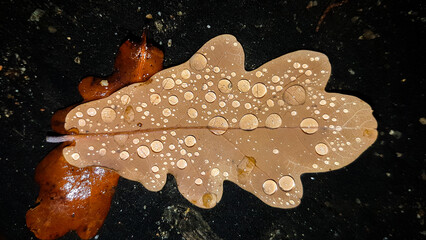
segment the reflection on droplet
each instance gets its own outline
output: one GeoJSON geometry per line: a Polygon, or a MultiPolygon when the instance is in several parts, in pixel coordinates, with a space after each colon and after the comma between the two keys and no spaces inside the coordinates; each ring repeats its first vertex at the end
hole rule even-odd
{"type": "Polygon", "coordinates": [[[172,89],[175,85],[175,83],[173,79],[171,78],[168,78],[164,79],[162,83],[162,87],[167,90],[172,89]]]}
{"type": "Polygon", "coordinates": [[[306,99],[306,94],[305,90],[302,86],[298,85],[293,85],[286,89],[283,95],[283,98],[286,103],[290,105],[300,105],[304,103],[306,99]]]}
{"type": "Polygon", "coordinates": [[[288,176],[284,176],[279,179],[279,184],[280,188],[284,191],[288,191],[292,190],[295,186],[295,182],[293,178],[292,177],[287,175],[288,176]]]}
{"type": "Polygon", "coordinates": [[[239,81],[238,84],[238,89],[242,92],[248,92],[251,86],[250,87],[250,82],[247,80],[243,79],[239,81]]]}
{"type": "Polygon", "coordinates": [[[257,128],[259,123],[258,120],[258,119],[255,115],[251,114],[245,114],[241,119],[239,123],[240,128],[244,130],[253,130],[257,128]]]}
{"type": "Polygon", "coordinates": [[[151,144],[151,148],[153,152],[159,152],[163,150],[163,143],[157,140],[153,141],[151,144]]]}
{"type": "Polygon", "coordinates": [[[196,143],[196,138],[194,136],[190,135],[191,136],[187,136],[184,140],[186,146],[191,147],[195,145],[196,143]]]}
{"type": "Polygon", "coordinates": [[[150,97],[150,101],[153,105],[157,105],[161,102],[161,98],[159,94],[152,94],[150,97]]]}
{"type": "Polygon", "coordinates": [[[265,85],[262,83],[256,83],[252,88],[252,94],[257,98],[262,98],[267,93],[267,89],[265,85]]]}
{"type": "Polygon", "coordinates": [[[116,111],[111,108],[108,107],[104,108],[101,112],[101,119],[106,123],[110,123],[114,121],[116,117],[116,111]]]}
{"type": "Polygon", "coordinates": [[[282,123],[282,117],[281,119],[280,115],[273,113],[268,116],[265,122],[266,127],[274,129],[280,127],[282,123]]]}
{"type": "Polygon", "coordinates": [[[218,89],[223,93],[230,93],[232,90],[232,83],[227,79],[223,79],[218,82],[218,89]]]}
{"type": "Polygon", "coordinates": [[[193,108],[189,108],[187,114],[188,112],[188,115],[189,117],[194,119],[195,118],[199,115],[198,114],[197,110],[193,108]]]}
{"type": "Polygon", "coordinates": [[[220,135],[225,133],[229,126],[228,122],[225,118],[220,116],[216,116],[209,121],[208,126],[211,132],[217,135],[220,135]]]}
{"type": "Polygon", "coordinates": [[[149,156],[150,152],[149,148],[146,146],[145,145],[138,147],[137,150],[138,155],[142,158],[147,158],[149,156]]]}
{"type": "Polygon", "coordinates": [[[205,68],[207,64],[207,60],[205,56],[199,53],[196,53],[191,57],[189,61],[190,67],[198,71],[199,71],[205,68]]]}
{"type": "Polygon", "coordinates": [[[301,127],[302,131],[308,134],[312,134],[318,131],[318,123],[315,119],[311,118],[306,118],[302,120],[300,124],[300,129],[301,127]]]}
{"type": "Polygon", "coordinates": [[[217,97],[216,96],[215,92],[211,91],[210,91],[206,93],[205,96],[205,100],[210,103],[215,101],[217,97]]]}
{"type": "Polygon", "coordinates": [[[316,153],[323,156],[324,155],[326,155],[329,151],[328,147],[327,145],[323,143],[320,143],[316,145],[315,148],[316,153]]]}
{"type": "Polygon", "coordinates": [[[267,195],[271,195],[275,193],[277,190],[277,185],[275,181],[271,180],[266,180],[263,184],[263,190],[267,195]]]}

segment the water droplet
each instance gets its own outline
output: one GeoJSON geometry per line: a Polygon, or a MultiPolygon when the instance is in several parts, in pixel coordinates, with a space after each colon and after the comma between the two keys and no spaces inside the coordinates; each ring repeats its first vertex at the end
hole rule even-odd
{"type": "Polygon", "coordinates": [[[295,183],[294,179],[290,176],[286,175],[288,176],[284,176],[279,179],[279,185],[282,190],[287,192],[291,190],[295,187],[295,183]]]}
{"type": "Polygon", "coordinates": [[[168,78],[164,79],[162,83],[162,87],[167,90],[172,89],[175,85],[175,83],[173,79],[171,78],[168,78]]]}
{"type": "Polygon", "coordinates": [[[110,123],[114,121],[116,117],[116,111],[111,108],[108,107],[104,108],[101,112],[101,119],[106,123],[110,123]]]}
{"type": "Polygon", "coordinates": [[[252,87],[252,91],[253,95],[257,98],[260,98],[264,96],[267,92],[267,90],[266,86],[262,83],[257,83],[252,87]]]}
{"type": "Polygon", "coordinates": [[[121,103],[124,105],[126,105],[130,103],[131,98],[127,95],[123,95],[121,98],[121,103]]]}
{"type": "Polygon", "coordinates": [[[188,136],[184,139],[185,145],[189,147],[193,147],[196,143],[196,138],[194,136],[190,135],[191,136],[188,136]]]}
{"type": "Polygon", "coordinates": [[[194,119],[195,118],[199,115],[198,114],[197,110],[193,108],[189,108],[187,114],[188,112],[188,115],[189,117],[194,119]]]}
{"type": "Polygon", "coordinates": [[[113,138],[116,143],[121,146],[124,145],[125,145],[126,142],[128,138],[128,134],[117,134],[119,135],[114,135],[113,138]]]}
{"type": "Polygon", "coordinates": [[[168,100],[170,105],[176,105],[178,102],[179,101],[177,96],[173,95],[174,96],[170,96],[168,100]]]}
{"type": "Polygon", "coordinates": [[[277,190],[277,185],[275,181],[271,180],[266,180],[263,184],[263,190],[267,195],[271,195],[275,193],[277,190]]]}
{"type": "Polygon", "coordinates": [[[311,118],[306,118],[302,120],[300,124],[300,129],[301,127],[302,131],[308,134],[312,134],[318,131],[318,123],[315,119],[311,118]]]}
{"type": "Polygon", "coordinates": [[[182,159],[178,160],[176,164],[179,169],[185,169],[187,166],[187,161],[185,159],[182,159]]]}
{"type": "Polygon", "coordinates": [[[191,91],[187,91],[189,92],[185,92],[184,97],[185,100],[189,101],[193,99],[194,95],[191,91]]]}
{"type": "Polygon", "coordinates": [[[151,169],[152,172],[157,173],[159,171],[159,167],[157,166],[153,166],[151,169]]]}
{"type": "Polygon", "coordinates": [[[121,153],[120,151],[119,157],[123,160],[124,160],[128,159],[130,155],[129,154],[127,151],[122,151],[121,153]]]}
{"type": "Polygon", "coordinates": [[[316,153],[323,156],[324,155],[326,155],[329,151],[328,147],[327,145],[323,143],[320,143],[316,145],[315,148],[316,153]]]}
{"type": "Polygon", "coordinates": [[[205,68],[207,64],[207,60],[205,56],[199,53],[196,53],[191,57],[189,61],[190,67],[194,69],[195,70],[199,71],[205,68]]]}
{"type": "Polygon", "coordinates": [[[225,133],[229,126],[228,122],[225,118],[220,116],[216,116],[209,121],[208,126],[211,132],[217,135],[220,135],[225,133]]]}
{"type": "Polygon", "coordinates": [[[213,177],[218,176],[220,174],[220,170],[217,168],[213,168],[210,173],[213,177]]]}
{"type": "Polygon", "coordinates": [[[102,148],[99,150],[99,154],[102,156],[105,156],[106,154],[106,149],[102,148]]]}
{"type": "Polygon", "coordinates": [[[78,125],[82,127],[84,127],[86,125],[86,121],[83,119],[79,119],[78,121],[78,125]]]}
{"type": "Polygon", "coordinates": [[[169,117],[171,114],[172,113],[170,109],[168,108],[164,108],[166,109],[163,109],[162,113],[165,117],[169,117]]]}
{"type": "Polygon", "coordinates": [[[288,87],[285,91],[283,95],[284,100],[287,104],[292,105],[300,105],[304,103],[306,98],[306,94],[305,90],[302,86],[298,85],[295,85],[288,87]]]}
{"type": "Polygon", "coordinates": [[[191,74],[189,70],[187,69],[186,69],[181,72],[181,76],[183,79],[187,79],[190,78],[191,74]]]}
{"type": "Polygon", "coordinates": [[[218,82],[218,89],[223,93],[230,93],[232,90],[232,83],[227,79],[223,79],[218,82]]]}
{"type": "Polygon", "coordinates": [[[197,185],[201,185],[203,182],[204,181],[200,178],[198,178],[193,182],[197,185]]]}
{"type": "Polygon", "coordinates": [[[243,79],[239,81],[238,84],[238,89],[242,92],[248,92],[251,86],[250,87],[250,82],[247,80],[243,79]]]}
{"type": "Polygon", "coordinates": [[[268,116],[265,122],[266,127],[270,128],[275,129],[280,127],[282,123],[282,117],[281,119],[280,115],[273,113],[268,116]]]}
{"type": "Polygon", "coordinates": [[[206,93],[205,96],[205,100],[210,103],[215,101],[216,100],[216,96],[215,92],[211,91],[210,91],[206,93]]]}
{"type": "Polygon", "coordinates": [[[146,146],[144,145],[137,148],[137,154],[142,158],[147,158],[149,156],[150,152],[149,148],[146,146]]]}
{"type": "Polygon", "coordinates": [[[80,118],[83,117],[83,113],[81,112],[76,112],[76,116],[80,118]]]}
{"type": "Polygon", "coordinates": [[[126,110],[125,108],[124,117],[125,121],[129,123],[133,121],[135,118],[135,113],[132,107],[133,106],[127,106],[126,110]]]}
{"type": "Polygon", "coordinates": [[[258,120],[258,119],[255,115],[251,114],[245,114],[241,119],[239,123],[240,128],[244,130],[253,130],[257,128],[259,123],[258,120]]]}
{"type": "Polygon", "coordinates": [[[271,80],[272,80],[273,83],[278,83],[280,81],[280,77],[275,75],[276,76],[273,76],[271,80]]]}
{"type": "Polygon", "coordinates": [[[72,159],[77,160],[81,157],[80,156],[78,153],[74,153],[71,155],[72,159]]]}
{"type": "Polygon", "coordinates": [[[163,150],[163,143],[157,140],[153,141],[151,144],[151,148],[153,152],[159,152],[163,150]]]}
{"type": "Polygon", "coordinates": [[[95,108],[91,108],[87,109],[87,114],[90,116],[94,116],[98,113],[97,112],[95,108]]]}
{"type": "Polygon", "coordinates": [[[152,94],[150,97],[150,101],[153,105],[157,105],[161,102],[161,98],[159,94],[152,94]]]}

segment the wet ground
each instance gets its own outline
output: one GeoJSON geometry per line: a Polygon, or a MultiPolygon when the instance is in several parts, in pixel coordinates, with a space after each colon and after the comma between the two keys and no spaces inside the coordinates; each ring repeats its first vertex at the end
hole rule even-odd
{"type": "MultiPolygon", "coordinates": [[[[328,12],[317,33],[315,28],[327,6],[336,1],[268,1],[264,3],[243,0],[223,4],[218,1],[155,1],[145,4],[134,1],[79,1],[1,1],[0,6],[0,121],[2,131],[0,142],[0,239],[31,239],[34,235],[25,227],[25,212],[33,205],[38,193],[38,187],[34,181],[34,171],[40,160],[56,145],[46,143],[44,139],[50,128],[50,119],[54,111],[80,101],[76,86],[83,77],[89,75],[105,76],[111,73],[114,57],[120,44],[130,35],[140,36],[144,28],[148,29],[150,39],[161,47],[165,54],[165,67],[176,65],[186,61],[203,43],[220,34],[227,33],[235,35],[244,48],[246,56],[246,69],[253,69],[274,58],[289,52],[301,49],[317,50],[328,55],[334,70],[326,90],[354,95],[366,101],[372,106],[379,125],[379,137],[375,144],[352,164],[338,171],[303,175],[304,195],[301,205],[295,209],[283,210],[270,207],[232,183],[225,182],[223,199],[214,209],[204,210],[194,207],[179,194],[172,176],[163,190],[158,193],[149,192],[138,183],[120,179],[110,212],[96,239],[240,239],[424,239],[426,235],[424,222],[426,178],[425,161],[425,80],[424,39],[426,20],[425,5],[412,1],[350,1],[328,12]],[[189,214],[183,214],[190,207],[189,214]]],[[[72,232],[62,239],[78,239],[72,232]]]]}

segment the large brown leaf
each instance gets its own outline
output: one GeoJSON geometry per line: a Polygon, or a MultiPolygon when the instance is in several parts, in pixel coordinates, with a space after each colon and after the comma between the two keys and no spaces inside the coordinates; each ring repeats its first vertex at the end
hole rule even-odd
{"type": "Polygon", "coordinates": [[[247,72],[244,68],[244,52],[239,42],[232,35],[221,35],[207,42],[188,62],[162,71],[153,76],[149,82],[133,84],[118,91],[106,98],[77,106],[67,115],[65,129],[78,129],[81,135],[67,136],[63,139],[75,140],[75,146],[64,148],[64,156],[69,163],[78,167],[101,166],[113,169],[125,178],[140,182],[150,191],[158,191],[165,185],[167,173],[174,174],[179,190],[191,203],[203,208],[211,208],[221,199],[223,192],[223,180],[230,180],[271,206],[281,208],[290,208],[298,205],[302,196],[301,173],[320,172],[338,169],[352,162],[375,141],[377,123],[368,104],[353,96],[325,92],[324,88],[330,76],[331,68],[327,57],[321,53],[303,50],[287,54],[271,61],[253,71],[247,72]]]}

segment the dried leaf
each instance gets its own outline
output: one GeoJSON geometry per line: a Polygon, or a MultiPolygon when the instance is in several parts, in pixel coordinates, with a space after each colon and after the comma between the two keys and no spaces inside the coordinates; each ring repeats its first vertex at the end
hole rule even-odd
{"type": "Polygon", "coordinates": [[[253,71],[247,72],[244,68],[244,52],[239,42],[232,35],[221,35],[207,42],[188,62],[162,71],[154,75],[149,82],[134,84],[119,90],[107,98],[79,105],[67,114],[65,129],[77,129],[80,134],[66,137],[75,141],[75,146],[64,148],[64,156],[70,164],[81,167],[90,166],[101,166],[116,170],[123,177],[140,182],[150,191],[158,191],[165,185],[167,173],[174,174],[181,194],[199,208],[213,208],[222,197],[224,180],[230,180],[271,206],[281,208],[290,208],[298,205],[302,196],[301,174],[311,172],[322,172],[340,168],[352,162],[375,141],[377,123],[368,104],[353,96],[325,92],[324,88],[329,78],[331,69],[328,59],[324,54],[304,50],[287,54],[271,61],[253,71]]]}
{"type": "MultiPolygon", "coordinates": [[[[36,172],[36,180],[40,187],[40,191],[37,201],[39,205],[32,209],[28,210],[26,217],[27,225],[36,237],[43,239],[52,239],[60,237],[72,230],[76,230],[81,239],[88,239],[94,237],[104,221],[109,211],[112,197],[120,175],[112,170],[96,167],[77,168],[67,163],[62,154],[63,149],[67,144],[62,144],[49,153],[37,167],[36,172]]],[[[155,73],[162,69],[163,54],[161,50],[147,43],[144,33],[141,44],[127,40],[121,47],[116,58],[113,74],[106,78],[88,77],[82,80],[79,86],[79,91],[86,102],[108,96],[118,89],[135,82],[145,81],[155,73]]],[[[75,132],[76,129],[64,130],[65,117],[71,109],[75,107],[75,105],[56,112],[52,118],[52,127],[54,131],[64,134],[75,132]]]]}

